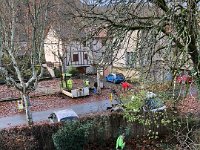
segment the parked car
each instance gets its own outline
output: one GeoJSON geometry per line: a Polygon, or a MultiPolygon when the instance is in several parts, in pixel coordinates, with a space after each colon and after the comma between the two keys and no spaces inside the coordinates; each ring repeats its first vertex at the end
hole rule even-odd
{"type": "Polygon", "coordinates": [[[183,83],[187,83],[191,84],[192,82],[192,77],[186,74],[182,75],[180,75],[176,77],[176,82],[180,84],[183,83]]]}
{"type": "Polygon", "coordinates": [[[125,79],[125,78],[123,74],[119,73],[115,74],[116,73],[110,73],[110,74],[106,76],[106,80],[107,82],[111,82],[116,83],[114,84],[120,83],[126,80],[125,79]]]}
{"type": "Polygon", "coordinates": [[[110,108],[110,112],[116,112],[121,113],[119,112],[124,112],[124,106],[122,105],[116,105],[110,108]]]}
{"type": "Polygon", "coordinates": [[[166,109],[166,107],[162,101],[158,98],[149,98],[151,99],[147,99],[145,102],[145,105],[143,107],[143,111],[146,112],[150,111],[151,112],[159,112],[167,110],[166,109]]]}
{"type": "Polygon", "coordinates": [[[150,111],[152,112],[156,112],[165,111],[166,109],[166,104],[165,106],[162,100],[158,98],[156,94],[152,92],[147,92],[145,101],[145,105],[143,107],[143,111],[146,112],[150,111]]]}
{"type": "Polygon", "coordinates": [[[56,111],[50,114],[48,118],[51,123],[62,122],[77,120],[78,120],[79,117],[74,110],[70,109],[66,109],[64,110],[56,111]]]}

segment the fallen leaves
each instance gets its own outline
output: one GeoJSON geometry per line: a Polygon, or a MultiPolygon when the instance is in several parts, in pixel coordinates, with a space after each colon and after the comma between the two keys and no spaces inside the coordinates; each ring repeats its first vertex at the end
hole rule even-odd
{"type": "Polygon", "coordinates": [[[192,96],[189,96],[185,98],[178,103],[178,107],[177,107],[180,113],[182,114],[186,114],[191,113],[189,114],[199,115],[200,113],[200,102],[197,98],[192,96]]]}
{"type": "MultiPolygon", "coordinates": [[[[109,95],[109,89],[103,89],[101,94],[99,95],[98,95],[91,93],[91,95],[86,97],[76,98],[74,99],[70,97],[64,95],[60,93],[59,94],[60,88],[60,80],[57,79],[46,81],[43,81],[39,83],[37,92],[34,93],[34,96],[42,95],[44,91],[44,89],[49,91],[53,89],[56,91],[52,92],[56,94],[51,94],[49,95],[30,98],[31,110],[32,111],[44,111],[50,109],[60,108],[70,106],[72,105],[85,103],[90,102],[98,101],[108,99],[109,95]]],[[[16,101],[11,101],[13,102],[1,102],[0,105],[0,117],[4,117],[18,114],[20,113],[17,109],[17,105],[16,101]]],[[[82,84],[82,80],[78,79],[76,80],[75,81],[76,85],[80,85],[82,84]]],[[[0,86],[0,89],[5,90],[9,93],[7,87],[3,85],[4,86],[0,86]]]]}

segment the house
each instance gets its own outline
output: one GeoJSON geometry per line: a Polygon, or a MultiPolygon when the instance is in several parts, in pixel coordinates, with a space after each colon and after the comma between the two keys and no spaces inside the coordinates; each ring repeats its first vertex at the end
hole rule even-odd
{"type": "MultiPolygon", "coordinates": [[[[148,78],[149,81],[158,82],[162,82],[172,80],[172,75],[174,70],[177,70],[177,67],[182,67],[178,70],[186,68],[191,68],[192,63],[188,55],[186,56],[180,55],[178,61],[173,59],[175,48],[176,47],[171,48],[169,53],[166,53],[166,49],[161,49],[163,45],[167,45],[168,40],[164,38],[161,40],[157,40],[156,44],[151,47],[148,40],[153,38],[148,36],[145,32],[133,31],[124,38],[124,40],[121,45],[120,49],[116,52],[116,57],[112,64],[114,72],[116,72],[123,73],[126,77],[134,79],[139,77],[148,78]],[[190,61],[185,62],[185,65],[181,64],[182,61],[187,59],[190,61]],[[155,51],[159,50],[159,52],[155,51]]],[[[158,38],[163,36],[164,35],[159,35],[158,38]]]]}
{"type": "MultiPolygon", "coordinates": [[[[114,54],[115,58],[112,63],[113,71],[114,72],[116,72],[123,73],[127,78],[136,79],[139,77],[147,77],[149,81],[150,80],[158,82],[166,80],[171,72],[170,71],[170,67],[166,65],[166,61],[164,59],[164,55],[157,53],[152,57],[152,50],[153,49],[149,50],[150,46],[143,44],[145,43],[149,43],[145,41],[146,39],[142,36],[145,36],[145,33],[139,33],[139,31],[134,31],[127,34],[120,46],[119,50],[114,54]]],[[[161,44],[162,46],[162,43],[157,43],[157,45],[153,48],[158,49],[161,44]]]]}
{"type": "Polygon", "coordinates": [[[99,36],[93,37],[89,39],[87,39],[87,37],[86,33],[77,32],[76,28],[72,28],[75,30],[67,30],[69,29],[63,27],[61,28],[57,26],[54,26],[50,28],[44,41],[44,47],[45,59],[47,64],[52,67],[57,67],[61,66],[64,68],[63,71],[66,71],[67,67],[72,66],[70,67],[74,67],[78,69],[80,73],[95,73],[96,71],[95,66],[98,62],[97,60],[101,57],[102,53],[101,52],[102,46],[103,48],[102,42],[102,38],[104,37],[99,36]]]}
{"type": "MultiPolygon", "coordinates": [[[[112,65],[116,71],[126,73],[125,75],[130,75],[129,70],[133,72],[132,70],[138,71],[139,76],[143,76],[148,78],[153,80],[151,81],[156,81],[161,82],[169,79],[169,76],[172,76],[173,70],[178,68],[182,68],[182,64],[188,66],[184,68],[192,67],[192,63],[189,54],[184,52],[179,54],[180,50],[178,50],[177,43],[176,45],[170,36],[170,38],[166,38],[169,33],[172,33],[172,37],[177,34],[173,29],[173,27],[164,23],[161,27],[163,26],[165,34],[160,33],[161,29],[155,30],[151,30],[147,31],[147,29],[142,31],[143,30],[131,32],[129,32],[120,46],[117,45],[116,54],[115,51],[113,55],[114,61],[113,59],[112,65]]],[[[119,27],[124,26],[120,24],[122,22],[131,26],[131,24],[136,24],[136,27],[143,23],[145,23],[145,19],[137,22],[137,17],[135,18],[133,13],[140,12],[135,15],[144,18],[148,18],[155,17],[154,23],[156,27],[158,22],[162,21],[162,19],[159,20],[155,18],[164,18],[162,12],[163,11],[153,11],[153,6],[148,6],[147,10],[141,2],[142,9],[139,8],[140,4],[137,9],[133,9],[134,5],[130,5],[130,10],[128,6],[127,11],[121,11],[126,9],[122,7],[122,8],[118,10],[120,13],[115,15],[116,19],[119,15],[119,27]],[[124,16],[123,21],[120,20],[120,16],[124,16]],[[126,14],[130,14],[128,16],[126,19],[126,14]]],[[[120,39],[123,35],[120,33],[120,29],[122,33],[123,31],[123,30],[118,27],[119,31],[113,30],[118,33],[117,35],[120,39]]],[[[111,19],[110,23],[111,22],[116,25],[118,22],[111,19]]],[[[124,32],[127,31],[124,27],[124,32]]],[[[114,32],[110,34],[115,34],[114,32]]],[[[124,3],[124,7],[126,6],[124,3]]],[[[113,25],[111,24],[109,27],[113,25]]]]}

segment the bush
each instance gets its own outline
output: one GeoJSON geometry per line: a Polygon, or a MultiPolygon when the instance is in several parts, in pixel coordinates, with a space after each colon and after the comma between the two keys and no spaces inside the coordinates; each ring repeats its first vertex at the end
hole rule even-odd
{"type": "Polygon", "coordinates": [[[73,122],[66,123],[64,127],[60,129],[57,133],[53,135],[53,138],[54,144],[57,150],[82,150],[84,145],[87,143],[88,135],[88,131],[90,127],[90,124],[87,122],[86,124],[82,124],[78,121],[71,121],[73,122]]]}
{"type": "Polygon", "coordinates": [[[54,69],[55,77],[57,78],[61,78],[61,70],[60,69],[55,67],[54,69]]]}
{"type": "Polygon", "coordinates": [[[77,68],[71,66],[68,68],[66,73],[72,74],[72,76],[76,76],[77,75],[79,71],[78,72],[77,68]]]}
{"type": "Polygon", "coordinates": [[[43,76],[41,77],[46,78],[52,78],[47,68],[44,68],[43,76]]]}
{"type": "Polygon", "coordinates": [[[5,83],[5,78],[1,76],[0,77],[0,84],[5,84],[6,82],[5,83]]]}
{"type": "Polygon", "coordinates": [[[82,119],[76,122],[71,122],[64,125],[65,126],[52,136],[53,138],[54,146],[55,146],[57,150],[69,150],[67,149],[74,150],[79,150],[88,149],[88,145],[90,147],[91,143],[93,146],[93,144],[97,146],[99,150],[100,149],[103,149],[112,143],[116,141],[115,140],[119,134],[124,122],[123,120],[123,116],[118,114],[116,115],[114,114],[110,116],[109,115],[101,116],[97,116],[89,118],[82,119]]]}
{"type": "Polygon", "coordinates": [[[23,72],[24,79],[28,79],[27,80],[32,76],[32,70],[30,69],[28,69],[23,72]]]}

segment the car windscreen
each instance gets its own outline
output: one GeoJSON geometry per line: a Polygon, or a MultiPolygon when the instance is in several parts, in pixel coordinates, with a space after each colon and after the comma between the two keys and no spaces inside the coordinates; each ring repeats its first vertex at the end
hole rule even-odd
{"type": "Polygon", "coordinates": [[[78,117],[74,116],[70,116],[70,117],[63,118],[59,121],[62,122],[71,121],[78,120],[78,117]]]}
{"type": "Polygon", "coordinates": [[[120,79],[124,79],[124,75],[122,74],[116,74],[116,78],[120,79]]]}
{"type": "Polygon", "coordinates": [[[163,102],[158,98],[153,98],[146,100],[146,105],[147,105],[149,109],[154,109],[159,108],[164,106],[163,102]]]}

